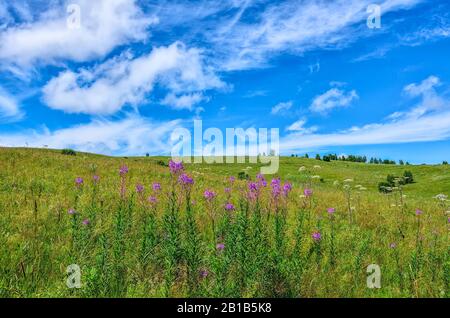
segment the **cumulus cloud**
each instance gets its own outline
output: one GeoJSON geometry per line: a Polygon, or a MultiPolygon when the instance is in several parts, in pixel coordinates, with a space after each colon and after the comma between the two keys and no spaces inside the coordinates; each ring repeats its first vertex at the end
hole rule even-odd
{"type": "Polygon", "coordinates": [[[163,103],[176,108],[186,108],[191,109],[193,105],[203,99],[201,92],[208,89],[224,87],[224,83],[208,68],[204,65],[200,50],[193,48],[189,49],[183,44],[178,41],[167,47],[154,48],[149,54],[134,58],[128,54],[124,54],[119,57],[113,58],[104,63],[89,69],[82,69],[77,72],[66,70],[48,82],[43,89],[44,101],[49,107],[71,113],[102,114],[112,114],[118,111],[126,104],[133,105],[140,104],[157,83],[171,91],[171,95],[167,96],[163,103]]]}
{"type": "Polygon", "coordinates": [[[271,114],[273,115],[277,114],[282,113],[288,110],[293,106],[293,102],[291,101],[287,101],[289,102],[283,102],[279,103],[276,105],[272,107],[271,114]]]}
{"type": "Polygon", "coordinates": [[[51,148],[61,149],[64,148],[72,148],[81,151],[92,152],[109,155],[132,155],[148,153],[153,154],[169,154],[171,149],[170,135],[174,129],[178,128],[181,124],[181,120],[176,120],[164,122],[159,122],[146,118],[135,116],[132,116],[116,121],[96,119],[91,122],[53,131],[49,130],[45,127],[39,131],[33,130],[16,133],[4,134],[0,133],[0,146],[20,146],[41,147],[45,145],[51,148]]]}
{"type": "Polygon", "coordinates": [[[71,16],[67,12],[67,8],[73,1],[52,2],[53,6],[42,12],[30,22],[22,17],[21,21],[16,21],[0,32],[0,62],[5,63],[11,63],[19,67],[28,67],[37,62],[46,64],[53,63],[63,60],[71,60],[79,62],[86,61],[104,56],[120,45],[133,41],[142,41],[148,37],[147,28],[158,21],[155,17],[144,16],[135,0],[79,0],[74,2],[80,6],[81,19],[79,28],[68,27],[68,20],[71,16]]]}
{"type": "Polygon", "coordinates": [[[342,107],[346,107],[350,105],[353,101],[359,98],[355,90],[347,92],[343,90],[336,88],[332,88],[324,93],[315,97],[313,100],[311,105],[309,109],[313,112],[321,113],[326,114],[330,111],[335,108],[342,107]]]}

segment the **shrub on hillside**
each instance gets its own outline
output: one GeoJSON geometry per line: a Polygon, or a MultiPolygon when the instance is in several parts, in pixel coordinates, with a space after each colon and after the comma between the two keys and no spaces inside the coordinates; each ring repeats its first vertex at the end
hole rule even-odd
{"type": "Polygon", "coordinates": [[[408,170],[404,171],[403,177],[405,180],[405,184],[409,184],[414,183],[414,178],[412,172],[408,170]]]}
{"type": "Polygon", "coordinates": [[[241,172],[238,173],[238,179],[241,180],[247,180],[249,179],[249,175],[246,173],[241,171],[241,172]]]}
{"type": "Polygon", "coordinates": [[[158,160],[157,163],[159,165],[164,167],[168,167],[168,164],[162,160],[158,160]]]}
{"type": "Polygon", "coordinates": [[[390,183],[383,181],[385,182],[381,182],[378,184],[378,188],[379,192],[385,193],[389,193],[392,192],[392,187],[390,183]]]}
{"type": "Polygon", "coordinates": [[[70,149],[64,149],[60,152],[64,155],[68,155],[75,156],[76,154],[76,152],[74,150],[70,149]]]}

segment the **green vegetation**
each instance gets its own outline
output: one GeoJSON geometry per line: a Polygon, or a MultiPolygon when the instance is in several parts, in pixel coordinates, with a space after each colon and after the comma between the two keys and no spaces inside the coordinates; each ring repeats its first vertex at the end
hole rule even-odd
{"type": "Polygon", "coordinates": [[[281,158],[279,176],[257,176],[260,165],[240,164],[185,164],[183,168],[168,167],[169,157],[117,158],[81,153],[76,156],[63,155],[61,151],[48,150],[0,148],[0,297],[283,297],[449,297],[450,258],[449,243],[449,218],[450,169],[449,165],[375,165],[345,161],[319,161],[312,159],[292,157],[281,158]],[[66,267],[76,263],[81,269],[81,288],[68,288],[66,267]],[[378,264],[381,269],[381,288],[368,288],[366,284],[369,264],[378,264]],[[394,184],[390,193],[379,193],[377,185],[388,177],[394,184]]]}

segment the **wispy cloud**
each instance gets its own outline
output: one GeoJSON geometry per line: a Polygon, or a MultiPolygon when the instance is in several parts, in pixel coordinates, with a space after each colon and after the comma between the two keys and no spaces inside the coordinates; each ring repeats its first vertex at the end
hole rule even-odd
{"type": "MultiPolygon", "coordinates": [[[[339,0],[337,1],[307,1],[303,2],[293,1],[278,3],[268,6],[261,12],[256,13],[250,10],[251,14],[257,14],[256,18],[251,22],[241,20],[233,25],[227,32],[208,32],[207,39],[220,50],[220,67],[225,70],[239,70],[267,66],[271,57],[284,52],[299,54],[312,50],[322,48],[337,48],[345,46],[359,38],[362,34],[355,25],[359,22],[364,22],[367,17],[366,8],[373,1],[365,0],[339,0]]],[[[387,0],[380,3],[383,13],[413,6],[420,2],[420,0],[387,0]]]]}
{"type": "Polygon", "coordinates": [[[318,128],[317,126],[305,127],[305,125],[307,121],[306,119],[299,119],[286,128],[287,131],[296,133],[296,135],[310,134],[315,132],[319,129],[318,128]]]}
{"type": "Polygon", "coordinates": [[[284,113],[293,107],[293,102],[291,101],[286,101],[288,102],[283,102],[279,103],[272,107],[271,112],[272,115],[280,114],[284,113]]]}
{"type": "Polygon", "coordinates": [[[0,122],[7,122],[18,121],[23,117],[23,113],[20,108],[18,101],[14,97],[9,94],[3,89],[0,86],[0,122]]]}
{"type": "Polygon", "coordinates": [[[45,127],[39,131],[33,130],[16,133],[4,134],[0,133],[0,145],[5,146],[20,146],[41,147],[45,145],[51,148],[55,148],[59,149],[69,147],[80,151],[84,151],[110,155],[132,155],[149,153],[152,154],[169,154],[171,149],[170,135],[175,128],[180,127],[182,121],[176,120],[165,122],[160,122],[145,118],[135,116],[131,116],[121,120],[115,121],[95,119],[88,123],[54,131],[50,131],[45,127]]]}

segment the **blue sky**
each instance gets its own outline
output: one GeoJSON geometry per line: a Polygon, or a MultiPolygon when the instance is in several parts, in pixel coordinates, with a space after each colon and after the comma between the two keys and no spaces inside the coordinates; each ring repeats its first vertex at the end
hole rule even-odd
{"type": "Polygon", "coordinates": [[[170,134],[178,127],[192,128],[193,118],[202,119],[204,128],[280,128],[280,152],[285,155],[311,153],[362,154],[417,163],[437,163],[450,158],[450,4],[446,1],[396,0],[374,1],[355,0],[335,1],[278,1],[248,0],[218,1],[135,1],[131,0],[9,1],[0,0],[0,146],[68,147],[86,151],[115,155],[168,154],[171,148],[170,134]],[[369,28],[367,7],[373,3],[381,6],[381,28],[369,28]],[[71,4],[78,4],[73,12],[71,4]]]}

